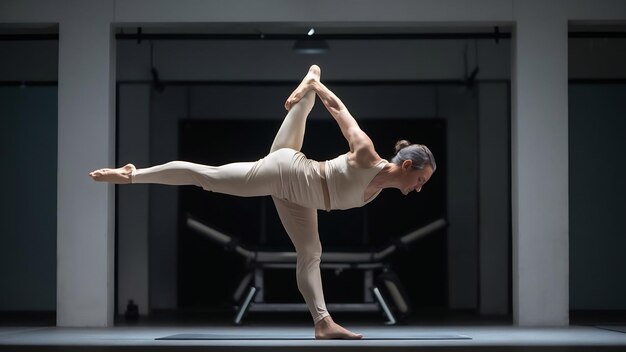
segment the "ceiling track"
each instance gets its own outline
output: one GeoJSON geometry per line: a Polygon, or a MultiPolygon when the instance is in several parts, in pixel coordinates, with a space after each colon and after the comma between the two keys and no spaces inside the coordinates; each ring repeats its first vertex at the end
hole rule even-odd
{"type": "MultiPolygon", "coordinates": [[[[386,34],[315,34],[314,39],[333,40],[416,40],[437,39],[441,40],[452,39],[485,39],[489,40],[510,39],[513,34],[500,32],[488,33],[483,32],[481,33],[408,33],[386,34]]],[[[120,33],[115,36],[117,40],[133,40],[137,41],[146,40],[299,40],[308,38],[304,35],[284,34],[172,34],[138,33],[128,34],[120,33]]],[[[0,41],[59,40],[58,34],[0,34],[0,41]]],[[[572,32],[568,33],[568,38],[626,38],[626,32],[572,32]]]]}

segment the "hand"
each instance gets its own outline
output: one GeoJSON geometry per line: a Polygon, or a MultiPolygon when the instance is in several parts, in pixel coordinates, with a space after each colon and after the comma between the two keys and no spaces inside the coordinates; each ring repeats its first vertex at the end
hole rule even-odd
{"type": "Polygon", "coordinates": [[[289,111],[293,105],[297,104],[306,94],[309,91],[313,89],[314,84],[317,80],[314,78],[309,78],[307,77],[291,94],[286,101],[284,105],[285,109],[289,111]]]}
{"type": "Polygon", "coordinates": [[[285,109],[288,111],[290,110],[292,106],[299,102],[302,98],[302,95],[293,93],[288,99],[287,99],[284,105],[285,109]]]}
{"type": "Polygon", "coordinates": [[[309,71],[300,84],[291,94],[286,101],[284,105],[285,109],[289,111],[293,105],[298,103],[306,94],[309,91],[313,89],[314,91],[316,82],[319,82],[321,75],[321,69],[316,65],[312,65],[309,69],[309,71]]]}

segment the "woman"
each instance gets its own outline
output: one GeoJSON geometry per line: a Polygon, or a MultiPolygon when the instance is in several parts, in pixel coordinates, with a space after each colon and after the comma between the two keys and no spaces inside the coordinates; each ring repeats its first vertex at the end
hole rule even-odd
{"type": "Polygon", "coordinates": [[[371,140],[361,129],[339,98],[320,82],[320,67],[313,65],[302,82],[284,103],[288,112],[278,132],[267,156],[255,162],[239,162],[216,167],[177,161],[144,169],[136,169],[132,163],[117,169],[101,169],[89,173],[94,180],[115,183],[155,183],[173,185],[195,185],[209,191],[247,197],[271,195],[282,223],[295,247],[297,254],[297,284],[313,317],[316,339],[330,339],[334,338],[359,339],[362,335],[353,333],[334,322],[327,311],[323,296],[320,269],[321,246],[317,224],[317,210],[345,209],[363,206],[372,200],[385,188],[397,188],[405,195],[412,191],[419,192],[424,184],[429,180],[436,168],[434,157],[427,147],[403,141],[397,142],[395,155],[389,163],[378,155],[371,140]],[[304,138],[306,119],[313,107],[316,93],[337,122],[349,145],[349,152],[331,160],[320,162],[308,159],[300,151],[304,138]]]}

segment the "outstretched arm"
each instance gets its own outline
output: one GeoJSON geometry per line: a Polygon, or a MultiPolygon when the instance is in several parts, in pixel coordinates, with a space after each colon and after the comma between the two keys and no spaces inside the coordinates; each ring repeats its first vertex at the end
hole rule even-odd
{"type": "Polygon", "coordinates": [[[357,163],[364,167],[369,167],[372,162],[376,162],[381,159],[376,152],[372,141],[366,133],[362,131],[354,117],[350,113],[347,108],[337,96],[323,84],[318,81],[311,82],[311,87],[319,97],[322,102],[338,124],[344,136],[348,142],[350,147],[350,151],[356,154],[357,163]]]}

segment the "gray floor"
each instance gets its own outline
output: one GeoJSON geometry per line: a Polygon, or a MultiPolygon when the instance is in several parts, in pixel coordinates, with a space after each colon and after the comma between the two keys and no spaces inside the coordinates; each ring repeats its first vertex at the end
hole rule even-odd
{"type": "Polygon", "coordinates": [[[312,329],[308,327],[275,326],[267,327],[236,327],[230,326],[192,327],[125,327],[106,328],[10,327],[0,327],[0,350],[94,350],[144,350],[155,349],[171,351],[189,349],[208,351],[229,350],[250,350],[260,351],[295,350],[302,351],[323,349],[332,350],[339,348],[343,351],[382,350],[436,350],[474,351],[493,350],[504,351],[509,350],[520,351],[533,350],[566,351],[583,350],[594,351],[605,350],[626,351],[626,333],[591,327],[535,328],[486,326],[476,327],[459,326],[455,327],[364,326],[354,330],[372,338],[381,337],[385,340],[341,341],[327,341],[303,340],[302,337],[312,337],[312,329]],[[171,341],[162,341],[154,339],[175,334],[201,334],[208,333],[232,335],[233,340],[171,341]],[[388,340],[394,337],[406,338],[431,333],[436,335],[447,334],[458,334],[468,336],[471,340],[388,340]],[[291,336],[300,340],[236,340],[238,334],[255,335],[270,337],[274,335],[282,337],[291,336]]]}

